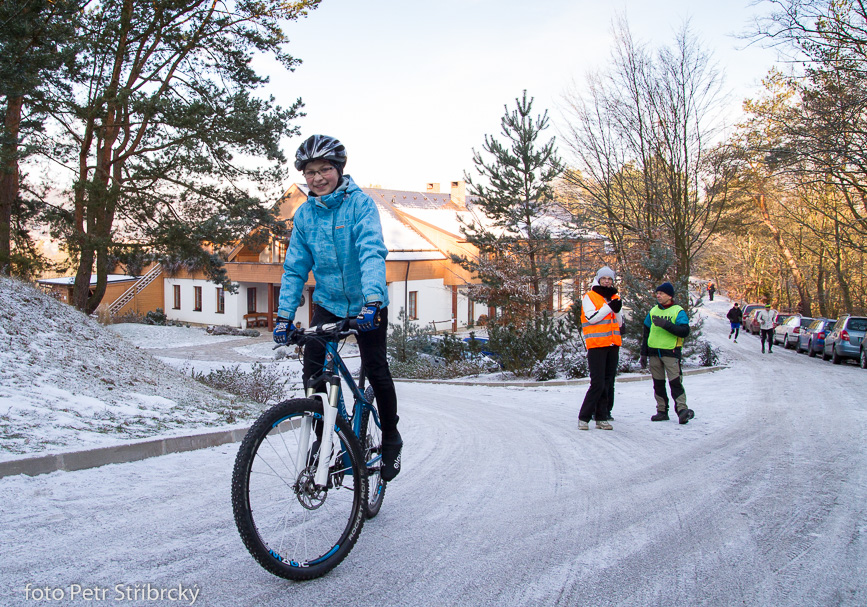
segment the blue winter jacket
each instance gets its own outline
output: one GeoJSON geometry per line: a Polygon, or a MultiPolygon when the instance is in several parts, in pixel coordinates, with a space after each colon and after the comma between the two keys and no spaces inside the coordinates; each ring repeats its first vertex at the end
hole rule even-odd
{"type": "Polygon", "coordinates": [[[373,200],[360,189],[347,174],[334,192],[322,197],[311,196],[295,213],[290,241],[285,260],[278,309],[278,315],[292,320],[300,303],[304,285],[311,269],[316,283],[312,302],[341,317],[356,316],[366,302],[381,301],[383,306],[388,305],[385,259],[387,255],[378,210],[373,200]]]}

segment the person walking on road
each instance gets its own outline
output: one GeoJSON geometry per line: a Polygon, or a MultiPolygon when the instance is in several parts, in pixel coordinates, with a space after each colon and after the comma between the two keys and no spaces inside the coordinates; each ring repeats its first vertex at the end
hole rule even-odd
{"type": "Polygon", "coordinates": [[[714,300],[714,296],[716,289],[715,285],[713,281],[710,281],[707,286],[707,290],[709,295],[709,301],[713,301],[714,300]]]}
{"type": "Polygon", "coordinates": [[[622,302],[614,285],[616,275],[609,267],[605,266],[598,270],[590,291],[581,300],[581,316],[582,331],[587,349],[587,357],[590,375],[590,384],[579,412],[579,430],[588,430],[591,418],[595,418],[597,429],[613,430],[609,420],[613,402],[614,380],[619,359],[619,352],[621,344],[622,302]]]}
{"type": "MultiPolygon", "coordinates": [[[[316,306],[310,326],[339,321],[348,317],[356,317],[358,325],[357,340],[362,363],[377,400],[382,430],[382,452],[381,479],[390,482],[400,471],[402,440],[397,428],[397,397],[387,358],[388,298],[385,261],[387,253],[378,209],[374,201],[358,187],[351,177],[343,174],[347,159],[345,147],[337,139],[323,135],[313,135],[303,142],[296,152],[295,168],[302,172],[310,191],[307,200],[295,213],[289,245],[285,259],[278,308],[278,316],[273,333],[274,342],[287,344],[296,326],[293,322],[309,274],[312,269],[316,285],[314,302],[316,306]]],[[[322,370],[325,358],[325,345],[312,341],[305,346],[302,378],[305,386],[309,378],[322,370]]]]}
{"type": "Polygon", "coordinates": [[[729,335],[730,340],[734,334],[734,343],[737,343],[739,332],[743,319],[743,312],[738,302],[735,302],[732,308],[728,311],[727,318],[730,322],[731,329],[729,335]]]}
{"type": "Polygon", "coordinates": [[[658,412],[651,417],[651,421],[669,421],[669,403],[665,382],[667,376],[679,423],[685,424],[694,417],[694,411],[687,407],[685,390],[682,383],[681,352],[684,338],[688,336],[690,331],[688,316],[682,307],[674,303],[674,286],[667,281],[656,288],[657,305],[652,308],[645,318],[640,360],[641,368],[647,368],[649,364],[658,412]]]}
{"type": "Polygon", "coordinates": [[[774,326],[774,318],[776,314],[775,310],[771,310],[771,303],[766,303],[765,308],[757,312],[756,317],[758,324],[759,322],[762,353],[765,353],[765,343],[767,340],[768,352],[772,354],[774,326]]]}

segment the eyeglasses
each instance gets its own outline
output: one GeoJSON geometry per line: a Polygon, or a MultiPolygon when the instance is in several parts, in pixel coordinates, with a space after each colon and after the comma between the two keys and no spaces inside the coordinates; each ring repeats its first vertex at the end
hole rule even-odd
{"type": "Polygon", "coordinates": [[[336,170],[334,167],[325,167],[319,170],[306,170],[302,173],[306,180],[314,179],[317,176],[328,177],[332,172],[336,170]]]}

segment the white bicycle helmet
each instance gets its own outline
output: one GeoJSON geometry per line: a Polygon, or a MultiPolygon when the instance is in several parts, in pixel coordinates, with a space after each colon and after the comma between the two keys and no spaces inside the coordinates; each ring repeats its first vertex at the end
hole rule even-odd
{"type": "Polygon", "coordinates": [[[304,167],[310,161],[322,159],[333,163],[338,170],[342,171],[347,161],[347,156],[345,148],[340,141],[330,136],[317,134],[311,136],[300,145],[296,153],[295,168],[302,171],[304,167]]]}

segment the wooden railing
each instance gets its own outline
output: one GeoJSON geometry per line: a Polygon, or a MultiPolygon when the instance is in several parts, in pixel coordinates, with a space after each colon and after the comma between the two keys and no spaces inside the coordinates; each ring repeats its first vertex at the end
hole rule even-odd
{"type": "Polygon", "coordinates": [[[143,290],[156,279],[161,276],[163,269],[160,264],[156,264],[148,273],[143,276],[113,302],[109,306],[109,311],[111,315],[115,315],[119,313],[121,309],[133,299],[135,295],[143,290]]]}

